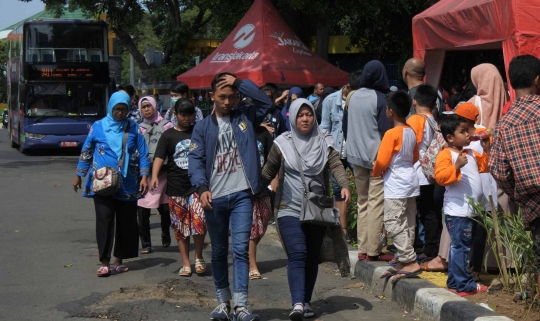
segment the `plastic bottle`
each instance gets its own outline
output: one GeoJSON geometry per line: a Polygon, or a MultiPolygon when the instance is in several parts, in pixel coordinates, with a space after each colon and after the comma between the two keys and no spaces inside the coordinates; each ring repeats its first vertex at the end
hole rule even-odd
{"type": "Polygon", "coordinates": [[[491,137],[492,133],[491,129],[488,129],[481,131],[474,134],[470,136],[470,141],[476,141],[488,139],[491,137]]]}

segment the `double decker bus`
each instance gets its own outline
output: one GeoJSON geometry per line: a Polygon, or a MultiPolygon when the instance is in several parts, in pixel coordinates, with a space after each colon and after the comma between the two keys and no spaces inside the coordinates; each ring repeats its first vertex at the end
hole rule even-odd
{"type": "Polygon", "coordinates": [[[104,21],[81,20],[40,19],[25,21],[9,34],[8,87],[9,120],[8,127],[12,147],[18,147],[21,152],[31,149],[44,148],[81,147],[85,140],[93,122],[105,116],[109,93],[109,76],[107,38],[107,25],[104,21]]]}

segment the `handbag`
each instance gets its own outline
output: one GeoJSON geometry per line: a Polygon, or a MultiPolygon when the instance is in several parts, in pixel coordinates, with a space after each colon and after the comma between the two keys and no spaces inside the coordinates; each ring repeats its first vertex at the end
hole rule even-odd
{"type": "Polygon", "coordinates": [[[292,142],[294,149],[304,190],[303,193],[299,222],[323,226],[332,226],[339,225],[339,210],[334,208],[334,201],[332,197],[326,195],[326,190],[324,196],[311,191],[313,180],[306,184],[305,178],[299,154],[293,142],[292,142]]]}
{"type": "MultiPolygon", "coordinates": [[[[116,193],[120,188],[122,184],[120,171],[112,167],[106,166],[98,169],[94,171],[92,179],[92,191],[96,194],[102,196],[110,196],[116,193]]],[[[129,123],[126,127],[123,139],[122,146],[122,151],[121,156],[118,163],[118,168],[121,169],[123,165],[124,161],[125,153],[125,148],[127,141],[128,137],[129,123]]]]}

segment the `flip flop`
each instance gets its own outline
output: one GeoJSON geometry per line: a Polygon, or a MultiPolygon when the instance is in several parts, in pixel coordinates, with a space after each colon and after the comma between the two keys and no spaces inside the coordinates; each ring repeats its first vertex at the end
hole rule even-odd
{"type": "Polygon", "coordinates": [[[184,277],[190,277],[192,274],[191,267],[182,267],[179,271],[178,275],[184,277]]]}
{"type": "Polygon", "coordinates": [[[112,268],[112,270],[119,274],[121,273],[128,272],[129,270],[126,266],[122,265],[113,265],[112,268]]]}
{"type": "Polygon", "coordinates": [[[419,275],[424,271],[420,270],[413,272],[409,272],[401,270],[400,270],[392,277],[391,282],[393,284],[397,283],[400,279],[409,278],[419,278],[419,275]],[[396,276],[400,276],[398,275],[404,275],[402,276],[401,276],[396,279],[395,280],[396,276]]]}
{"type": "Polygon", "coordinates": [[[250,280],[254,280],[261,279],[261,275],[259,271],[257,270],[253,270],[249,272],[249,278],[250,280]]]}
{"type": "Polygon", "coordinates": [[[445,269],[437,269],[429,268],[429,261],[427,262],[420,263],[420,268],[422,271],[429,272],[445,272],[449,270],[445,269]]]}
{"type": "Polygon", "coordinates": [[[399,271],[392,268],[389,268],[387,271],[382,274],[380,278],[382,279],[386,278],[391,277],[398,273],[399,271]]]}
{"type": "Polygon", "coordinates": [[[206,265],[204,259],[196,259],[195,262],[195,266],[196,274],[200,276],[201,275],[203,275],[206,271],[206,265]]]}
{"type": "Polygon", "coordinates": [[[110,276],[111,272],[110,271],[110,267],[105,265],[102,265],[97,271],[98,278],[99,277],[106,277],[110,276]]]}

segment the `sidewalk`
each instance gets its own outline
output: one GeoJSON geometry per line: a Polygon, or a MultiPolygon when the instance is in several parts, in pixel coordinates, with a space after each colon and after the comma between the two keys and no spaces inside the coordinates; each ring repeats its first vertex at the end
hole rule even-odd
{"type": "Polygon", "coordinates": [[[363,283],[376,295],[382,295],[398,305],[411,312],[422,320],[435,321],[513,321],[510,318],[498,315],[494,312],[457,295],[444,288],[424,279],[402,279],[394,285],[387,279],[380,279],[380,276],[388,269],[387,262],[372,262],[358,261],[357,255],[357,251],[350,251],[351,268],[358,281],[363,283]]]}

